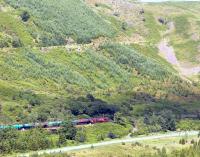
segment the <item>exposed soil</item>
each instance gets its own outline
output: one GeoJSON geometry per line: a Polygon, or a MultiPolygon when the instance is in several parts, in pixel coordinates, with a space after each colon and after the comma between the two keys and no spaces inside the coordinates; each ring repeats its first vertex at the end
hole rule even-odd
{"type": "Polygon", "coordinates": [[[164,40],[160,42],[158,46],[160,53],[160,55],[166,59],[170,64],[174,65],[176,69],[180,72],[181,75],[185,76],[189,76],[196,75],[200,73],[200,66],[194,66],[190,64],[185,62],[183,63],[178,61],[178,60],[175,54],[173,47],[169,45],[167,41],[165,40],[164,40]]]}

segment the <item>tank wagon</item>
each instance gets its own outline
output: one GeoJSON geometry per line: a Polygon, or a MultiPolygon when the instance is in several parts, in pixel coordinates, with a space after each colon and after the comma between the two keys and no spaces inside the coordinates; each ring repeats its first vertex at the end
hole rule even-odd
{"type": "MultiPolygon", "coordinates": [[[[22,124],[6,125],[0,125],[0,129],[5,129],[10,128],[20,130],[27,130],[38,127],[47,128],[54,128],[58,127],[58,128],[62,126],[63,122],[64,121],[50,121],[52,122],[38,123],[22,124]]],[[[99,118],[89,118],[74,120],[72,121],[73,125],[83,125],[99,123],[105,123],[110,121],[110,119],[106,117],[101,117],[99,118]]]]}

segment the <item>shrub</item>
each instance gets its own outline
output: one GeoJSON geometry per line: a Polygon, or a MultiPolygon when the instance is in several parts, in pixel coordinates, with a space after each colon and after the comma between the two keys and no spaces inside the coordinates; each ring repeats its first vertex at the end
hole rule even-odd
{"type": "Polygon", "coordinates": [[[179,144],[185,145],[186,144],[186,140],[184,139],[180,139],[179,144]]]}
{"type": "Polygon", "coordinates": [[[14,36],[12,40],[12,46],[15,48],[23,46],[22,45],[21,41],[18,37],[14,36]]]}
{"type": "Polygon", "coordinates": [[[126,31],[128,28],[128,24],[125,22],[123,22],[122,25],[122,30],[126,31]]]}
{"type": "Polygon", "coordinates": [[[101,134],[97,136],[97,140],[99,141],[103,141],[105,138],[105,136],[101,134]]]}
{"type": "Polygon", "coordinates": [[[118,137],[114,134],[115,133],[109,132],[107,136],[108,136],[108,138],[114,139],[118,137]]]}
{"type": "Polygon", "coordinates": [[[29,20],[30,16],[30,14],[26,11],[25,11],[20,15],[22,20],[25,22],[27,22],[29,20]]]}

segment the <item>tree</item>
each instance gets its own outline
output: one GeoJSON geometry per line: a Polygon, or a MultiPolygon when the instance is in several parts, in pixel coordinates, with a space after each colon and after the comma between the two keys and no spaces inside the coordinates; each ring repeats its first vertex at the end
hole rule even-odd
{"type": "Polygon", "coordinates": [[[91,94],[87,94],[86,98],[90,101],[93,102],[95,101],[95,97],[91,94]]]}
{"type": "Polygon", "coordinates": [[[160,125],[161,125],[162,130],[167,131],[167,130],[174,131],[176,130],[175,116],[174,115],[171,111],[167,110],[164,110],[160,112],[159,120],[158,120],[160,125]]]}
{"type": "Polygon", "coordinates": [[[11,129],[4,129],[2,130],[1,128],[0,133],[0,154],[9,153],[13,151],[14,149],[15,151],[16,143],[16,142],[19,137],[19,132],[18,134],[17,130],[11,129]]]}
{"type": "Polygon", "coordinates": [[[86,133],[83,131],[79,131],[78,133],[77,131],[76,138],[75,136],[76,141],[81,142],[85,142],[86,140],[86,133]]]}
{"type": "Polygon", "coordinates": [[[59,144],[63,144],[68,140],[75,140],[76,134],[77,134],[77,130],[76,127],[69,121],[65,121],[67,122],[64,122],[62,126],[64,128],[60,129],[59,134],[59,144]]]}
{"type": "Polygon", "coordinates": [[[23,135],[22,133],[21,137],[22,141],[21,143],[22,145],[24,140],[27,146],[26,150],[32,150],[34,151],[48,148],[48,147],[52,146],[52,144],[47,135],[47,132],[43,131],[45,130],[41,128],[36,128],[38,129],[33,129],[28,131],[23,135]]]}
{"type": "Polygon", "coordinates": [[[125,126],[127,122],[126,118],[124,117],[123,116],[121,113],[118,112],[114,114],[114,122],[119,124],[125,126]]]}

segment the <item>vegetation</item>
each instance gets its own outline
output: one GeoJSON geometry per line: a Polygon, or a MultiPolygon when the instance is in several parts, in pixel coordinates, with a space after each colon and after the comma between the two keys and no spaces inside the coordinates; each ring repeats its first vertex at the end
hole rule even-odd
{"type": "Polygon", "coordinates": [[[24,132],[20,132],[16,130],[7,129],[3,130],[1,128],[0,133],[0,140],[1,138],[0,147],[0,154],[6,154],[16,152],[23,152],[29,150],[35,151],[38,150],[45,149],[51,147],[52,147],[53,144],[51,140],[47,138],[49,133],[44,131],[43,129],[35,129],[28,131],[24,132]]]}
{"type": "MultiPolygon", "coordinates": [[[[179,60],[198,64],[199,28],[199,3],[181,3],[145,4],[142,9],[139,4],[124,3],[125,6],[115,8],[112,3],[106,4],[93,1],[71,0],[39,0],[0,0],[0,124],[12,124],[42,122],[58,120],[67,120],[62,129],[55,133],[51,133],[40,129],[35,129],[25,132],[18,132],[14,130],[0,130],[0,141],[4,140],[6,142],[0,142],[1,153],[5,154],[35,150],[94,142],[123,137],[132,132],[131,136],[147,134],[154,132],[182,130],[199,130],[199,113],[200,91],[198,82],[193,84],[193,79],[180,76],[177,70],[158,54],[157,44],[164,39],[168,39],[170,45],[172,45],[179,60]],[[108,116],[113,122],[76,128],[69,122],[75,119],[97,117],[108,116]],[[169,28],[169,22],[172,22],[173,28],[169,28]],[[32,135],[34,140],[27,139],[32,135]],[[176,9],[176,15],[172,11],[176,9]],[[193,120],[187,118],[191,116],[193,120]],[[134,127],[136,131],[132,133],[134,127]]],[[[148,148],[149,154],[142,155],[166,156],[170,153],[165,148],[157,149],[148,148]]],[[[186,148],[187,153],[194,151],[196,140],[190,148],[186,148]]],[[[187,145],[188,141],[181,141],[182,144],[187,145]]],[[[186,150],[176,152],[179,155],[186,150]]],[[[142,146],[140,151],[144,150],[142,146]]]]}
{"type": "Polygon", "coordinates": [[[32,34],[37,40],[38,36],[42,46],[57,45],[62,45],[65,43],[65,39],[70,36],[74,38],[78,43],[86,43],[91,42],[91,39],[100,37],[101,36],[106,36],[110,37],[114,35],[115,32],[109,24],[97,15],[85,5],[85,3],[80,0],[64,0],[57,2],[53,1],[49,2],[50,1],[43,0],[39,2],[35,0],[22,0],[18,1],[14,0],[6,0],[6,2],[12,6],[17,9],[25,9],[30,12],[24,12],[21,14],[22,20],[26,22],[29,18],[30,14],[33,18],[33,23],[39,28],[36,30],[31,30],[32,34]]]}
{"type": "Polygon", "coordinates": [[[178,128],[182,130],[200,130],[200,121],[198,120],[182,120],[178,122],[177,127],[178,128]]]}
{"type": "Polygon", "coordinates": [[[68,156],[69,157],[73,156],[78,157],[84,157],[88,156],[99,157],[103,155],[103,156],[108,157],[114,157],[112,156],[119,157],[123,156],[134,157],[185,157],[199,157],[199,141],[195,136],[195,140],[190,137],[187,142],[184,138],[185,144],[183,144],[185,145],[179,144],[179,138],[162,139],[145,141],[138,142],[132,143],[124,143],[116,145],[109,146],[103,147],[93,147],[92,149],[82,150],[66,153],[68,154],[64,154],[48,155],[42,155],[45,157],[49,157],[53,156],[58,157],[68,156]]]}

